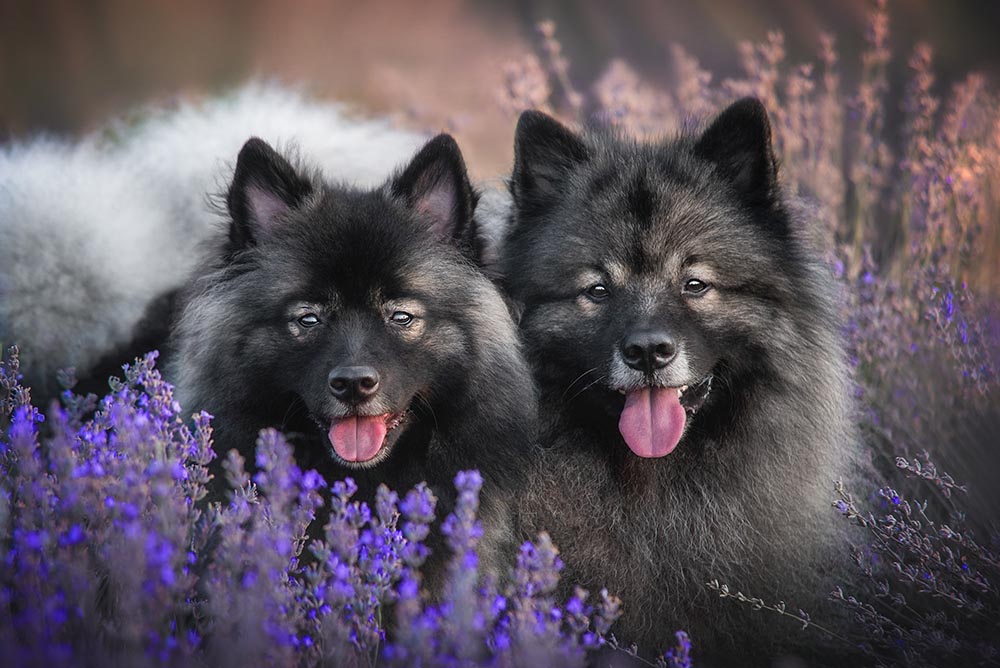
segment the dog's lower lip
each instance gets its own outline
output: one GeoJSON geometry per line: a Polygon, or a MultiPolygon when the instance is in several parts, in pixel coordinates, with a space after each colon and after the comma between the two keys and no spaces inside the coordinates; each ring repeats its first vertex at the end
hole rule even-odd
{"type": "Polygon", "coordinates": [[[407,411],[401,411],[403,412],[385,414],[387,429],[390,432],[397,428],[403,421],[407,415],[407,411]]]}
{"type": "Polygon", "coordinates": [[[400,412],[394,413],[389,412],[380,414],[369,415],[357,414],[350,414],[343,416],[334,418],[329,421],[334,422],[340,420],[352,418],[360,418],[377,417],[382,419],[386,423],[387,432],[391,432],[400,426],[408,415],[408,409],[400,412]]]}
{"type": "MultiPolygon", "coordinates": [[[[377,417],[382,418],[390,429],[398,425],[407,414],[408,410],[397,412],[390,412],[369,414],[357,412],[353,412],[343,415],[333,417],[327,420],[331,422],[345,419],[356,418],[368,418],[377,417]]],[[[322,423],[321,419],[319,422],[322,423]]]]}
{"type": "Polygon", "coordinates": [[[662,387],[668,389],[675,389],[681,394],[688,390],[689,386],[690,385],[672,386],[646,385],[642,385],[637,387],[627,389],[625,388],[617,388],[616,391],[624,396],[634,389],[640,389],[644,387],[662,387]]]}
{"type": "Polygon", "coordinates": [[[705,402],[711,391],[713,376],[709,375],[700,381],[690,386],[685,386],[681,393],[681,397],[682,405],[688,413],[695,414],[702,406],[705,402]]]}
{"type": "MultiPolygon", "coordinates": [[[[711,388],[713,376],[710,374],[700,380],[691,384],[685,384],[676,387],[670,386],[666,386],[670,389],[675,389],[677,392],[682,405],[689,414],[695,414],[701,407],[707,398],[711,388]]],[[[626,395],[633,389],[620,388],[615,388],[618,393],[622,395],[626,395]]]]}

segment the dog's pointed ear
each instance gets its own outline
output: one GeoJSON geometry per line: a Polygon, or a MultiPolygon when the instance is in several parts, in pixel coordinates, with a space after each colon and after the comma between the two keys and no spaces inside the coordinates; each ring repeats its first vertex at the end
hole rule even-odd
{"type": "Polygon", "coordinates": [[[558,196],[563,190],[564,183],[575,167],[589,159],[589,150],[578,135],[547,114],[532,109],[522,113],[518,121],[515,134],[514,165],[511,182],[513,195],[519,204],[531,198],[544,200],[558,196]]]}
{"type": "Polygon", "coordinates": [[[457,143],[452,136],[442,133],[425,144],[406,167],[391,180],[390,188],[394,196],[402,198],[434,235],[443,240],[459,246],[464,252],[475,253],[475,234],[473,217],[476,201],[476,197],[469,180],[463,157],[457,143]]]}
{"type": "Polygon", "coordinates": [[[235,248],[244,248],[269,238],[289,211],[299,206],[312,191],[312,185],[309,180],[299,175],[290,163],[263,140],[253,137],[244,144],[238,156],[233,180],[227,194],[226,201],[231,218],[230,241],[235,248]]]}
{"type": "Polygon", "coordinates": [[[718,115],[700,137],[695,146],[695,154],[715,164],[722,174],[746,200],[755,205],[767,205],[775,200],[777,183],[777,168],[771,140],[771,128],[766,108],[757,98],[747,97],[733,103],[718,115]]]}

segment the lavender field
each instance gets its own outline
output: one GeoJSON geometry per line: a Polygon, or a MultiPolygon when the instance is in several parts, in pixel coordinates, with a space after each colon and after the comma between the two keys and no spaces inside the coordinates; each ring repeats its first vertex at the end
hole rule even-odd
{"type": "MultiPolygon", "coordinates": [[[[603,123],[647,139],[693,128],[737,97],[758,96],[770,111],[784,187],[839,282],[844,326],[854,372],[857,418],[883,479],[878,489],[829,488],[829,515],[815,520],[861,525],[865,542],[843,546],[857,562],[857,576],[828,594],[852,621],[835,626],[788,601],[762,600],[719,581],[704,583],[736,606],[857,650],[873,666],[1000,665],[1000,399],[1000,94],[988,76],[971,73],[946,91],[936,84],[934,54],[925,43],[908,53],[892,53],[889,11],[881,1],[870,10],[857,85],[846,85],[836,35],[823,34],[812,62],[789,62],[782,33],[773,31],[763,43],[739,43],[743,76],[717,79],[680,43],[672,50],[673,87],[649,84],[626,61],[612,61],[589,87],[576,83],[555,22],[538,25],[535,49],[507,60],[502,89],[485,91],[511,122],[522,109],[540,108],[573,125],[603,123]],[[909,72],[904,90],[893,90],[887,71],[902,59],[909,72]]],[[[479,475],[474,470],[457,476],[458,505],[440,526],[452,553],[442,596],[431,599],[421,576],[436,501],[428,489],[382,490],[372,508],[354,500],[351,480],[329,484],[314,472],[298,470],[280,433],[264,431],[257,442],[255,474],[235,455],[223,463],[231,490],[227,503],[207,505],[208,464],[213,458],[211,417],[176,403],[151,354],[129,364],[104,397],[75,395],[69,374],[60,406],[32,406],[30,389],[21,385],[16,347],[10,347],[0,368],[0,649],[5,665],[322,666],[583,665],[599,651],[603,661],[651,663],[616,640],[614,623],[626,601],[607,591],[578,591],[566,601],[555,596],[561,565],[558,547],[544,534],[509,556],[513,576],[499,580],[479,572],[477,559],[479,475]],[[321,531],[305,532],[326,497],[330,520],[321,531]]],[[[675,646],[656,648],[659,666],[696,665],[699,640],[677,629],[675,646]]]]}

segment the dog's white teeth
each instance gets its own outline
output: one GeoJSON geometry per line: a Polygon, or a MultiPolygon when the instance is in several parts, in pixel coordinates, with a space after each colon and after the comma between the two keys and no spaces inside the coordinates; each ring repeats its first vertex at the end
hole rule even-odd
{"type": "Polygon", "coordinates": [[[619,389],[618,392],[623,395],[627,394],[625,393],[627,392],[623,389],[619,389]]]}
{"type": "Polygon", "coordinates": [[[682,387],[681,385],[680,391],[683,392],[687,390],[688,389],[688,385],[683,385],[682,387]]]}
{"type": "Polygon", "coordinates": [[[683,395],[683,388],[677,388],[677,394],[678,398],[681,398],[683,395]]]}

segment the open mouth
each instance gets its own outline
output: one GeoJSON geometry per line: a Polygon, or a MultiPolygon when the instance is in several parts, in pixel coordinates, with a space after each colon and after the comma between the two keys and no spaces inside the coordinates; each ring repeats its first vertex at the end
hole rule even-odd
{"type": "Polygon", "coordinates": [[[625,396],[625,405],[619,418],[619,430],[628,447],[639,457],[656,458],[670,454],[677,446],[685,431],[688,416],[693,415],[702,407],[711,390],[712,376],[708,376],[695,384],[678,387],[656,387],[646,386],[623,392],[625,396]]]}
{"type": "Polygon", "coordinates": [[[365,464],[377,459],[382,451],[389,433],[398,428],[405,420],[407,411],[397,413],[389,413],[367,416],[352,415],[331,420],[328,432],[328,438],[336,456],[345,462],[353,464],[365,464]]]}

